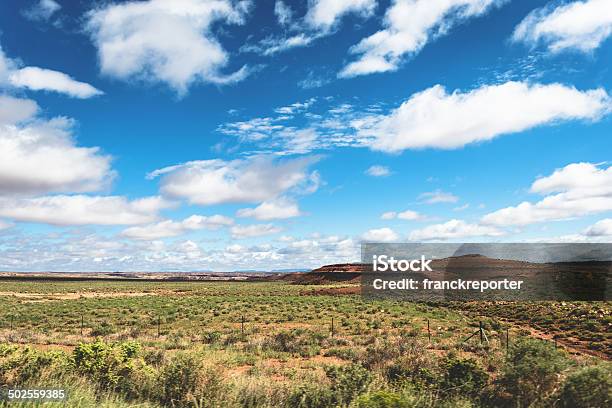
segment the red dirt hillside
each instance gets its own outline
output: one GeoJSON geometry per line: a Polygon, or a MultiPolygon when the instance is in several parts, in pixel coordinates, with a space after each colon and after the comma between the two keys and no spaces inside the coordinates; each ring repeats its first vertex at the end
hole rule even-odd
{"type": "Polygon", "coordinates": [[[365,265],[356,263],[346,263],[344,264],[339,264],[325,265],[305,273],[294,273],[286,275],[283,279],[291,282],[295,284],[310,285],[321,285],[337,283],[358,283],[361,275],[365,269],[365,265]]]}

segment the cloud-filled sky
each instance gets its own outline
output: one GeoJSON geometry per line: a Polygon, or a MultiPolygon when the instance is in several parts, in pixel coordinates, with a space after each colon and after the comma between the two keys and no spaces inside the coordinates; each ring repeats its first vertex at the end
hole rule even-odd
{"type": "Polygon", "coordinates": [[[612,3],[608,0],[237,0],[160,0],[75,2],[63,0],[28,0],[0,3],[0,271],[134,271],[273,270],[316,267],[328,263],[357,261],[361,242],[449,241],[453,242],[612,241],[612,3]]]}

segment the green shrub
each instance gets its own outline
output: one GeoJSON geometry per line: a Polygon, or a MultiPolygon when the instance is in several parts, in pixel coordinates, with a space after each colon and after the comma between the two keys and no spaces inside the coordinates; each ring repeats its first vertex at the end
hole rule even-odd
{"type": "Polygon", "coordinates": [[[330,357],[337,357],[344,360],[352,361],[354,362],[358,360],[358,355],[355,349],[349,348],[342,348],[334,347],[326,351],[324,355],[330,357]]]}
{"type": "Polygon", "coordinates": [[[198,382],[198,374],[202,367],[201,362],[189,355],[182,353],[174,357],[161,371],[159,381],[160,401],[165,405],[176,407],[182,407],[189,406],[193,400],[198,382]]]}
{"type": "Polygon", "coordinates": [[[289,396],[287,400],[287,407],[296,408],[320,408],[333,407],[336,405],[332,391],[328,387],[318,386],[300,386],[293,391],[289,396]]]}
{"type": "Polygon", "coordinates": [[[362,366],[358,364],[353,364],[344,366],[329,366],[325,368],[325,372],[331,383],[331,390],[333,395],[334,401],[337,405],[347,405],[357,396],[365,391],[372,380],[372,374],[362,366]]]}
{"type": "Polygon", "coordinates": [[[264,347],[280,352],[285,352],[299,355],[303,357],[312,357],[319,354],[321,345],[326,336],[304,329],[295,329],[291,331],[283,331],[276,334],[270,339],[269,338],[264,347]]]}
{"type": "Polygon", "coordinates": [[[561,390],[559,398],[561,407],[574,408],[592,408],[612,406],[612,370],[610,364],[602,365],[582,368],[571,374],[566,380],[561,390]]]}
{"type": "Polygon", "coordinates": [[[61,375],[69,364],[69,359],[67,355],[60,351],[42,351],[34,349],[30,347],[19,348],[14,346],[2,346],[0,349],[0,384],[22,385],[32,380],[38,380],[44,375],[48,376],[61,375]]]}
{"type": "Polygon", "coordinates": [[[77,371],[89,377],[103,389],[119,392],[129,398],[135,398],[147,396],[152,392],[152,384],[154,373],[153,369],[147,366],[143,359],[138,356],[141,349],[140,343],[130,341],[122,343],[106,343],[102,341],[97,341],[93,343],[81,343],[73,350],[73,363],[77,371]]]}
{"type": "Polygon", "coordinates": [[[355,403],[353,404],[355,408],[411,408],[415,406],[414,401],[408,399],[405,395],[388,391],[377,391],[377,392],[365,394],[356,399],[355,403]]]}
{"type": "Polygon", "coordinates": [[[395,385],[405,385],[405,383],[409,383],[417,389],[421,390],[432,387],[439,382],[438,375],[428,367],[420,366],[414,366],[411,364],[406,364],[401,360],[388,366],[385,371],[385,377],[390,384],[395,385]]]}
{"type": "Polygon", "coordinates": [[[488,373],[477,364],[475,360],[468,358],[464,359],[455,357],[450,357],[443,363],[444,373],[444,378],[442,384],[444,390],[453,394],[465,394],[473,396],[477,395],[487,385],[489,377],[488,373]]]}
{"type": "Polygon", "coordinates": [[[207,344],[213,344],[219,342],[222,336],[220,332],[216,331],[209,331],[202,334],[202,341],[207,344]]]}
{"type": "Polygon", "coordinates": [[[501,387],[497,390],[496,397],[502,400],[492,401],[497,405],[511,404],[512,406],[527,407],[539,401],[545,400],[554,389],[560,375],[569,365],[569,361],[562,352],[558,350],[550,343],[534,339],[529,339],[521,342],[511,349],[501,376],[497,384],[501,387]]]}
{"type": "Polygon", "coordinates": [[[94,328],[92,330],[90,334],[95,337],[101,336],[103,337],[115,333],[116,330],[114,326],[106,321],[103,321],[98,325],[94,328]]]}

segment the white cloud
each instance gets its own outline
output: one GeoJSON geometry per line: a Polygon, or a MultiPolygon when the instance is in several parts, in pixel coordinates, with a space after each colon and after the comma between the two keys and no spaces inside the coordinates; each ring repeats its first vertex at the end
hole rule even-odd
{"type": "Polygon", "coordinates": [[[372,229],[363,234],[361,238],[365,241],[374,242],[391,242],[399,240],[399,235],[391,229],[386,227],[384,228],[376,229],[372,229]]]}
{"type": "Polygon", "coordinates": [[[415,211],[410,210],[406,210],[402,212],[386,212],[381,215],[381,219],[388,220],[392,219],[413,220],[418,220],[423,219],[423,216],[419,213],[415,211]]]}
{"type": "Polygon", "coordinates": [[[241,121],[226,123],[219,126],[217,130],[222,133],[239,137],[241,141],[256,141],[269,137],[272,133],[282,131],[286,128],[281,122],[285,120],[285,116],[275,118],[267,117],[259,117],[251,119],[247,121],[241,121]]]}
{"type": "Polygon", "coordinates": [[[53,15],[61,9],[61,5],[53,0],[40,0],[30,8],[24,11],[23,14],[25,17],[33,21],[46,21],[50,19],[53,15]]]}
{"type": "Polygon", "coordinates": [[[584,235],[591,237],[612,236],[612,219],[608,218],[599,221],[585,230],[584,235]]]}
{"type": "Polygon", "coordinates": [[[26,67],[13,72],[10,76],[10,81],[12,85],[18,88],[25,88],[36,91],[51,91],[65,94],[74,97],[84,99],[103,94],[103,92],[86,83],[77,81],[65,74],[61,72],[35,67],[26,67]]]}
{"type": "Polygon", "coordinates": [[[229,58],[227,53],[212,33],[211,26],[217,22],[242,25],[251,3],[247,1],[233,3],[227,0],[184,0],[180,1],[150,0],[107,5],[91,11],[88,16],[87,28],[97,48],[102,72],[107,75],[125,80],[137,78],[152,82],[164,82],[180,93],[185,93],[191,84],[200,81],[221,84],[240,81],[248,75],[249,71],[246,66],[232,74],[226,75],[220,73],[221,68],[227,65],[229,58]]]}
{"type": "Polygon", "coordinates": [[[62,226],[77,225],[130,225],[147,223],[156,221],[158,211],[171,205],[159,197],[150,197],[129,201],[125,197],[112,196],[58,195],[33,198],[0,198],[0,216],[23,222],[43,223],[62,226]]]}
{"type": "Polygon", "coordinates": [[[314,28],[326,31],[335,26],[342,17],[350,13],[355,13],[364,17],[367,17],[372,15],[376,6],[376,0],[314,0],[310,3],[310,7],[305,17],[305,23],[314,28]]]}
{"type": "Polygon", "coordinates": [[[425,203],[429,204],[442,203],[456,203],[459,199],[458,197],[451,193],[446,192],[439,190],[431,192],[426,192],[419,195],[419,199],[425,203]]]}
{"type": "Polygon", "coordinates": [[[466,204],[453,208],[453,211],[463,211],[469,208],[469,203],[466,203],[466,204]]]}
{"type": "Polygon", "coordinates": [[[8,87],[29,89],[35,91],[48,91],[61,93],[73,97],[83,99],[90,98],[104,93],[89,84],[77,81],[68,75],[58,71],[31,66],[21,67],[21,63],[6,56],[0,46],[0,87],[8,87]]]}
{"type": "Polygon", "coordinates": [[[499,85],[487,85],[465,93],[456,91],[449,95],[442,86],[438,85],[413,95],[398,108],[387,115],[380,115],[365,123],[361,123],[358,132],[362,136],[372,138],[371,147],[376,150],[396,152],[408,149],[437,148],[448,149],[458,148],[468,144],[492,139],[500,135],[519,132],[538,126],[550,124],[565,120],[595,120],[610,111],[611,99],[605,90],[600,88],[586,91],[582,91],[560,84],[541,85],[518,82],[509,82],[499,85]]]}
{"type": "Polygon", "coordinates": [[[316,98],[311,98],[303,102],[296,102],[287,106],[283,106],[275,109],[275,112],[280,114],[287,115],[292,115],[296,113],[306,111],[316,102],[316,98]]]}
{"type": "Polygon", "coordinates": [[[295,217],[302,215],[296,202],[285,198],[280,198],[273,200],[264,202],[255,208],[247,208],[238,210],[237,215],[239,217],[251,217],[260,220],[264,220],[285,219],[295,217]]]}
{"type": "Polygon", "coordinates": [[[384,177],[390,175],[391,173],[390,169],[388,167],[379,165],[374,165],[370,167],[365,171],[365,174],[375,177],[384,177]]]}
{"type": "Polygon", "coordinates": [[[34,100],[16,98],[4,95],[0,95],[0,125],[14,125],[32,118],[38,112],[38,105],[34,100]]]}
{"type": "Polygon", "coordinates": [[[0,196],[8,194],[34,194],[56,192],[91,192],[106,188],[115,176],[115,172],[111,168],[111,157],[100,153],[97,147],[78,147],[71,134],[71,121],[65,118],[57,118],[47,121],[32,117],[38,107],[33,101],[0,96],[0,196]],[[19,124],[26,120],[28,124],[19,124]]]}
{"type": "Polygon", "coordinates": [[[318,157],[307,157],[277,160],[270,157],[258,157],[230,161],[216,160],[194,161],[154,171],[148,177],[153,178],[161,175],[161,191],[164,195],[175,198],[184,198],[195,204],[207,205],[225,203],[237,203],[262,202],[274,199],[285,193],[293,191],[306,192],[312,192],[318,184],[315,172],[308,173],[307,168],[317,161],[318,157]]]}
{"type": "Polygon", "coordinates": [[[6,222],[2,220],[0,220],[0,230],[7,229],[13,226],[12,225],[12,224],[6,222]]]}
{"type": "Polygon", "coordinates": [[[417,54],[428,42],[437,37],[444,35],[455,25],[470,18],[482,15],[489,11],[493,6],[499,6],[507,0],[395,0],[387,10],[383,22],[384,28],[372,35],[363,39],[356,45],[351,48],[351,53],[360,55],[358,60],[350,63],[340,72],[339,76],[348,77],[396,70],[401,63],[404,56],[417,54]]]}
{"type": "Polygon", "coordinates": [[[262,55],[269,56],[295,48],[308,46],[318,39],[332,34],[339,25],[341,19],[348,14],[355,14],[364,18],[372,16],[376,5],[376,0],[314,0],[309,2],[308,10],[302,20],[293,19],[293,11],[281,1],[276,1],[274,11],[280,25],[290,28],[287,34],[279,36],[271,35],[264,38],[255,44],[247,44],[239,49],[243,52],[254,52],[262,55]]]}
{"type": "Polygon", "coordinates": [[[443,240],[464,238],[471,237],[494,237],[503,235],[503,232],[493,227],[476,224],[469,224],[462,220],[453,219],[449,221],[441,224],[436,224],[412,231],[409,235],[409,240],[414,241],[443,240]]]}
{"type": "Polygon", "coordinates": [[[201,230],[202,229],[215,230],[234,224],[231,218],[220,215],[207,216],[193,215],[181,221],[166,220],[153,224],[142,226],[137,226],[128,228],[122,231],[121,235],[129,238],[141,240],[155,240],[165,238],[178,236],[191,231],[201,230]]]}
{"type": "Polygon", "coordinates": [[[567,50],[577,50],[583,52],[589,52],[599,47],[612,33],[612,3],[608,0],[586,0],[546,7],[532,11],[515,29],[512,38],[515,42],[523,42],[532,46],[543,44],[547,47],[549,51],[555,53],[567,50]]]}
{"type": "Polygon", "coordinates": [[[241,47],[240,52],[254,52],[265,56],[269,56],[295,48],[308,46],[321,36],[320,34],[313,34],[300,33],[284,37],[269,36],[261,40],[256,44],[247,44],[241,47]]]}
{"type": "Polygon", "coordinates": [[[231,230],[232,238],[237,239],[242,239],[267,235],[274,234],[282,231],[282,228],[274,226],[273,224],[254,224],[252,225],[237,225],[232,227],[231,230]]]}
{"type": "Polygon", "coordinates": [[[274,13],[280,25],[285,26],[289,25],[292,21],[293,17],[293,13],[290,7],[280,0],[275,1],[274,13]]]}
{"type": "Polygon", "coordinates": [[[525,201],[516,206],[504,208],[488,214],[482,218],[482,223],[501,226],[521,226],[541,222],[563,220],[612,210],[612,166],[605,169],[595,163],[574,163],[557,170],[549,176],[537,179],[531,186],[531,192],[541,194],[549,194],[536,203],[525,201]]]}

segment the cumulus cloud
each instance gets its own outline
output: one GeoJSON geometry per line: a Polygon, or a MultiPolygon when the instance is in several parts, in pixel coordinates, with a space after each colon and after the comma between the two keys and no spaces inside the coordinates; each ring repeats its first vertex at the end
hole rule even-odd
{"type": "Polygon", "coordinates": [[[537,179],[532,185],[530,192],[545,195],[543,199],[534,203],[525,201],[516,206],[504,208],[488,214],[482,218],[482,222],[489,225],[506,226],[521,226],[535,223],[568,219],[612,210],[612,165],[605,169],[600,165],[592,163],[573,163],[554,171],[551,175],[537,179]]]}
{"type": "Polygon", "coordinates": [[[583,1],[576,1],[566,4],[559,4],[534,10],[516,27],[512,37],[514,42],[522,42],[534,47],[541,44],[545,45],[550,52],[555,53],[568,50],[575,50],[583,52],[589,52],[599,47],[612,33],[612,3],[608,0],[587,0],[583,1]]]}
{"type": "Polygon", "coordinates": [[[27,89],[35,91],[47,91],[60,93],[71,97],[83,99],[90,98],[104,93],[90,84],[78,81],[66,74],[58,71],[30,66],[22,67],[21,63],[6,56],[0,46],[0,87],[10,87],[20,89],[27,89]]]}
{"type": "Polygon", "coordinates": [[[223,227],[229,226],[233,224],[233,220],[228,217],[220,215],[207,216],[193,215],[181,221],[166,220],[153,224],[131,227],[122,231],[121,235],[130,238],[140,240],[154,240],[182,235],[188,232],[204,229],[213,230],[217,230],[223,227]]]}
{"type": "Polygon", "coordinates": [[[56,118],[47,121],[33,117],[37,110],[37,106],[33,101],[0,96],[0,196],[10,194],[36,194],[56,192],[88,192],[100,190],[107,187],[115,176],[115,172],[111,168],[111,156],[103,155],[97,147],[78,147],[71,133],[72,121],[65,118],[56,118]]]}
{"type": "Polygon", "coordinates": [[[393,242],[399,240],[399,236],[396,232],[389,228],[385,227],[386,228],[374,229],[369,230],[361,236],[362,240],[370,242],[393,242]]]}
{"type": "Polygon", "coordinates": [[[585,230],[584,235],[591,237],[612,236],[612,219],[608,218],[599,221],[585,230]]]}
{"type": "Polygon", "coordinates": [[[503,4],[507,0],[395,0],[387,10],[383,22],[384,28],[372,35],[363,39],[356,45],[351,48],[351,53],[359,56],[357,60],[350,63],[340,72],[339,77],[351,77],[379,72],[393,71],[397,69],[406,55],[413,55],[417,53],[431,40],[446,34],[454,26],[470,18],[483,15],[493,7],[503,4]]]}
{"type": "Polygon", "coordinates": [[[5,95],[0,95],[0,125],[14,125],[32,118],[37,112],[39,108],[36,102],[32,100],[16,98],[5,95]]]}
{"type": "Polygon", "coordinates": [[[284,219],[296,217],[302,215],[296,202],[286,198],[280,198],[269,201],[265,201],[255,208],[247,208],[238,210],[237,215],[239,217],[251,217],[260,220],[265,220],[284,219]]]}
{"type": "Polygon", "coordinates": [[[372,149],[390,152],[398,152],[407,149],[438,148],[445,149],[459,148],[468,144],[490,140],[500,135],[519,132],[535,127],[570,120],[596,120],[611,110],[611,99],[605,90],[600,88],[584,91],[557,83],[546,85],[511,81],[498,85],[486,85],[468,92],[456,91],[449,95],[441,84],[415,94],[388,115],[380,115],[360,124],[357,131],[361,136],[373,138],[370,145],[372,149]]]}
{"type": "Polygon", "coordinates": [[[229,56],[212,32],[212,24],[219,22],[230,24],[243,24],[251,3],[247,1],[233,3],[228,0],[185,0],[179,1],[150,0],[146,1],[130,1],[119,4],[109,4],[93,10],[88,15],[87,29],[98,50],[101,71],[106,75],[124,80],[130,80],[134,77],[151,82],[164,82],[180,93],[185,93],[190,85],[198,81],[222,84],[240,81],[248,75],[249,70],[246,66],[230,75],[221,74],[221,69],[229,63],[229,56]]]}
{"type": "Polygon", "coordinates": [[[384,177],[390,175],[391,173],[390,169],[388,167],[379,165],[374,165],[370,167],[364,172],[368,175],[375,177],[384,177]]]}
{"type": "Polygon", "coordinates": [[[42,223],[61,226],[80,225],[131,225],[148,223],[156,221],[158,217],[157,213],[162,209],[171,206],[168,202],[159,197],[148,197],[130,201],[123,197],[117,196],[57,195],[32,198],[0,198],[0,217],[10,218],[16,221],[42,223]]]}
{"type": "Polygon", "coordinates": [[[288,192],[312,192],[318,185],[318,178],[316,172],[308,172],[308,167],[317,161],[319,157],[304,157],[293,159],[276,159],[266,156],[259,156],[251,158],[230,161],[214,160],[194,161],[157,170],[149,174],[149,178],[161,177],[160,188],[163,194],[170,197],[186,199],[195,204],[206,205],[226,203],[241,203],[262,202],[272,200],[288,192]]]}
{"type": "Polygon", "coordinates": [[[381,219],[388,220],[394,219],[409,220],[419,220],[425,218],[421,214],[415,211],[410,210],[406,210],[402,212],[393,212],[395,211],[386,212],[381,215],[381,219]]]}
{"type": "Polygon", "coordinates": [[[267,235],[275,234],[282,231],[282,228],[275,226],[272,224],[254,224],[252,225],[238,225],[231,227],[231,232],[232,238],[237,239],[242,239],[267,235]]]}
{"type": "Polygon", "coordinates": [[[445,203],[456,203],[459,199],[458,197],[451,193],[446,192],[439,190],[431,192],[427,192],[420,194],[418,198],[423,202],[428,204],[445,203]]]}
{"type": "Polygon", "coordinates": [[[23,14],[27,19],[34,21],[48,21],[56,13],[61,9],[61,5],[53,0],[40,0],[32,6],[24,11],[23,14]]]}
{"type": "Polygon", "coordinates": [[[426,227],[412,231],[409,235],[410,241],[418,241],[441,240],[456,239],[472,237],[494,237],[503,235],[505,233],[495,227],[477,224],[470,224],[462,220],[453,219],[445,223],[430,225],[426,227]]]}

